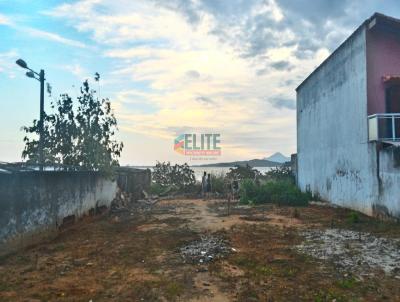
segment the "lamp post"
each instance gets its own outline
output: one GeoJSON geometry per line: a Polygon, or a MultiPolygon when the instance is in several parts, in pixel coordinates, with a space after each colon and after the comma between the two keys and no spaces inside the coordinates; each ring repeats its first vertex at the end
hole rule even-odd
{"type": "Polygon", "coordinates": [[[40,109],[39,132],[39,167],[40,171],[43,171],[44,163],[44,156],[43,145],[44,135],[43,131],[44,121],[44,91],[45,73],[43,69],[41,69],[39,73],[35,72],[34,70],[30,69],[25,61],[19,58],[16,62],[17,65],[25,69],[29,70],[26,74],[27,77],[33,78],[39,81],[40,83],[40,109]]]}

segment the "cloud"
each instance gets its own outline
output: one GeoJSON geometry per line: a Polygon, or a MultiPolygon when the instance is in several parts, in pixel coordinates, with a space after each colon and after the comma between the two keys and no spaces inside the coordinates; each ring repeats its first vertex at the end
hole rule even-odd
{"type": "Polygon", "coordinates": [[[88,47],[83,43],[76,40],[66,38],[56,33],[46,31],[37,29],[33,27],[26,26],[11,22],[11,19],[7,16],[0,14],[0,25],[4,25],[29,35],[33,37],[37,37],[43,39],[56,42],[75,47],[84,48],[88,47]]]}
{"type": "Polygon", "coordinates": [[[86,46],[84,43],[71,39],[65,38],[58,34],[46,31],[40,30],[34,28],[18,26],[15,26],[15,29],[22,31],[34,37],[36,37],[60,43],[65,45],[82,48],[86,48],[86,46]]]}
{"type": "Polygon", "coordinates": [[[267,98],[267,102],[269,102],[274,107],[280,109],[286,109],[295,110],[296,108],[296,104],[294,100],[289,98],[283,97],[275,97],[273,98],[267,98]]]}
{"type": "Polygon", "coordinates": [[[15,72],[16,68],[15,66],[15,62],[18,58],[18,52],[15,50],[11,50],[4,52],[0,52],[0,74],[3,73],[7,75],[7,76],[11,78],[15,77],[15,72]]]}
{"type": "Polygon", "coordinates": [[[200,77],[200,73],[198,71],[194,70],[190,70],[185,73],[188,78],[193,79],[199,79],[200,77]]]}
{"type": "Polygon", "coordinates": [[[287,61],[283,60],[279,61],[271,63],[271,67],[277,70],[281,71],[286,70],[290,70],[292,67],[291,63],[287,61]]]}
{"type": "Polygon", "coordinates": [[[0,14],[0,25],[11,25],[12,23],[11,21],[7,16],[0,14]]]}
{"type": "Polygon", "coordinates": [[[74,64],[69,64],[60,66],[60,68],[69,72],[81,80],[81,81],[87,79],[91,77],[88,72],[88,71],[83,68],[80,64],[76,63],[74,64]]]}
{"type": "Polygon", "coordinates": [[[195,98],[196,101],[203,104],[210,105],[214,105],[216,104],[215,101],[208,97],[203,96],[199,96],[195,98]]]}
{"type": "Polygon", "coordinates": [[[102,52],[103,58],[112,68],[106,77],[110,83],[116,83],[126,91],[115,91],[115,110],[123,131],[148,138],[169,141],[179,132],[186,131],[198,132],[207,131],[221,133],[226,148],[224,152],[226,159],[257,157],[265,150],[292,153],[295,149],[295,86],[320,63],[328,56],[332,45],[345,38],[352,23],[341,16],[342,11],[347,16],[347,2],[343,1],[331,13],[329,4],[318,3],[314,12],[307,12],[301,3],[290,6],[289,2],[274,0],[191,0],[113,1],[109,0],[95,1],[83,0],[64,4],[46,12],[46,15],[61,20],[81,33],[89,36],[102,52]],[[317,19],[318,11],[327,19],[317,19]],[[339,29],[335,28],[335,24],[346,25],[339,29]]]}

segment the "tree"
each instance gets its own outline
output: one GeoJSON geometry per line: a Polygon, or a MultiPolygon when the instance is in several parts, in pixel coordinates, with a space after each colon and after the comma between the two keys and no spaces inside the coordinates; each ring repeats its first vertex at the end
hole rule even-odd
{"type": "Polygon", "coordinates": [[[230,168],[230,170],[227,174],[228,179],[237,180],[250,179],[254,179],[259,176],[260,176],[260,172],[256,169],[253,168],[247,164],[245,165],[247,166],[235,166],[234,168],[230,168]]]}
{"type": "MultiPolygon", "coordinates": [[[[112,111],[110,101],[106,99],[99,100],[95,90],[90,89],[88,81],[86,80],[80,90],[81,94],[77,98],[77,103],[78,107],[75,113],[72,98],[67,94],[62,94],[58,100],[50,104],[54,112],[49,115],[46,114],[44,120],[44,149],[45,163],[50,164],[61,164],[66,168],[108,171],[113,167],[118,165],[118,158],[120,157],[123,147],[123,143],[116,140],[115,135],[117,131],[117,121],[112,111]]],[[[39,162],[38,149],[39,143],[38,138],[39,132],[38,121],[34,120],[32,126],[22,128],[27,134],[24,139],[25,145],[22,155],[28,162],[36,164],[39,162]]],[[[99,81],[100,76],[97,72],[94,80],[99,81]]]]}
{"type": "Polygon", "coordinates": [[[168,162],[157,162],[152,174],[153,181],[157,184],[165,187],[169,186],[173,186],[177,188],[181,189],[188,186],[194,185],[196,181],[195,178],[194,172],[187,163],[180,165],[176,164],[173,166],[168,162]]]}

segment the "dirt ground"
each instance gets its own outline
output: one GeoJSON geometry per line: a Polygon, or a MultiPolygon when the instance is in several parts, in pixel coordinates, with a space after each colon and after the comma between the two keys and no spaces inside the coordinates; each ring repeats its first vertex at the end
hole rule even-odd
{"type": "Polygon", "coordinates": [[[134,207],[116,212],[107,212],[99,216],[86,218],[63,230],[56,238],[0,259],[0,301],[195,301],[199,302],[210,301],[374,301],[400,301],[400,273],[394,270],[391,274],[372,266],[363,276],[351,268],[339,267],[335,259],[319,259],[301,252],[297,247],[304,244],[303,232],[309,230],[341,229],[367,233],[377,237],[395,241],[400,235],[400,224],[383,222],[359,214],[356,220],[348,210],[315,205],[301,208],[281,207],[269,205],[252,207],[233,204],[228,217],[226,200],[213,200],[181,199],[160,201],[152,206],[140,208],[134,207]],[[203,235],[211,235],[223,238],[233,250],[230,254],[205,264],[184,262],[180,252],[182,246],[199,239],[203,235]]]}

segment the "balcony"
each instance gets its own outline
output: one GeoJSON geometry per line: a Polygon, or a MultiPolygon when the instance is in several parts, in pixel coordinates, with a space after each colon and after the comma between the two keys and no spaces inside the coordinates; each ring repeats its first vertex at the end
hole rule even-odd
{"type": "Polygon", "coordinates": [[[375,114],[368,116],[368,125],[369,141],[381,141],[396,142],[400,142],[400,113],[385,113],[383,114],[375,114]]]}

